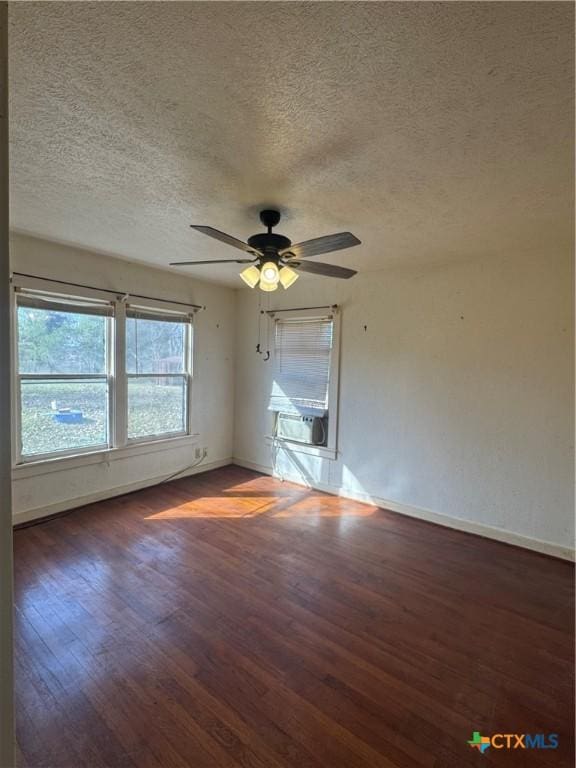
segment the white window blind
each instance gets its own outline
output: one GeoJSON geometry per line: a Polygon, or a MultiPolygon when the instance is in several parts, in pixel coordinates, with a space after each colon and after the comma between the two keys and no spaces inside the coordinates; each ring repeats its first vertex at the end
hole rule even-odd
{"type": "Polygon", "coordinates": [[[43,294],[22,292],[17,291],[17,306],[48,311],[61,312],[68,312],[76,314],[84,314],[108,316],[113,316],[113,307],[110,302],[43,294]]]}
{"type": "Polygon", "coordinates": [[[278,412],[318,416],[325,416],[328,411],[328,395],[333,334],[333,323],[331,318],[280,319],[275,322],[275,350],[274,379],[270,398],[269,409],[278,412]]]}

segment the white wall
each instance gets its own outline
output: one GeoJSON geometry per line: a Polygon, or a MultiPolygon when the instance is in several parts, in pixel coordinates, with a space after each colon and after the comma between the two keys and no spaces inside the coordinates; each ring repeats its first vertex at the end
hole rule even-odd
{"type": "MultiPolygon", "coordinates": [[[[271,293],[270,308],[339,303],[343,306],[338,453],[337,461],[281,450],[276,459],[277,474],[346,495],[376,499],[390,508],[566,556],[573,546],[574,530],[572,437],[573,433],[573,363],[572,272],[570,259],[522,256],[505,262],[488,260],[423,268],[397,268],[359,275],[347,282],[304,276],[290,290],[271,293]]],[[[264,438],[270,423],[266,408],[272,370],[255,351],[258,317],[258,292],[239,291],[236,377],[235,457],[246,465],[270,469],[271,448],[264,438]]]]}
{"type": "Polygon", "coordinates": [[[8,23],[8,4],[0,1],[0,766],[10,766],[14,764],[13,647],[13,605],[11,495],[10,469],[11,463],[10,428],[10,333],[8,293],[9,253],[9,190],[8,185],[9,153],[8,98],[8,69],[7,65],[8,47],[7,31],[8,23]]]}
{"type": "MultiPolygon", "coordinates": [[[[86,284],[105,289],[124,290],[149,296],[206,305],[207,309],[195,316],[195,372],[193,384],[192,430],[199,433],[198,446],[208,448],[208,455],[201,468],[229,463],[232,453],[232,435],[234,392],[234,352],[235,290],[194,280],[185,276],[21,235],[13,235],[11,249],[11,271],[86,284]]],[[[19,522],[74,507],[83,502],[111,495],[156,481],[195,463],[193,441],[182,441],[184,445],[112,461],[101,458],[94,463],[60,471],[52,471],[53,467],[16,469],[13,474],[14,518],[19,522]]]]}

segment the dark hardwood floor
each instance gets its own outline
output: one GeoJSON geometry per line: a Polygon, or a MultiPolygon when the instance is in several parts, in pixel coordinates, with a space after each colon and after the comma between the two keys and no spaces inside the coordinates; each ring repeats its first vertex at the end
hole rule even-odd
{"type": "Polygon", "coordinates": [[[99,503],[15,533],[17,628],[17,735],[22,767],[215,768],[321,768],[462,768],[486,765],[550,767],[573,766],[573,567],[568,563],[281,482],[233,466],[99,503]],[[559,749],[487,750],[483,755],[467,744],[473,733],[559,733],[559,749]]]}

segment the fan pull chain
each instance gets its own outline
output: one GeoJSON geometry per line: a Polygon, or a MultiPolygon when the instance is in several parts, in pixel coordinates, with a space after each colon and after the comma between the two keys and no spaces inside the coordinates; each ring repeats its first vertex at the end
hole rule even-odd
{"type": "Polygon", "coordinates": [[[256,351],[258,354],[262,354],[261,347],[261,340],[262,334],[261,330],[262,318],[262,295],[260,292],[258,295],[258,338],[256,347],[256,351]]]}
{"type": "Polygon", "coordinates": [[[269,315],[271,296],[270,298],[270,293],[267,293],[265,298],[266,302],[266,312],[265,316],[266,328],[266,338],[267,350],[264,357],[264,361],[268,361],[271,355],[270,352],[271,319],[269,315]]]}

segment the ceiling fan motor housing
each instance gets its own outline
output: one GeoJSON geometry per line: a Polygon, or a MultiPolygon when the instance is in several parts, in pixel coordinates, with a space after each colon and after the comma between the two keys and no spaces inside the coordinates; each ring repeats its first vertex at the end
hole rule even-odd
{"type": "Polygon", "coordinates": [[[263,253],[267,259],[277,260],[279,257],[279,252],[290,248],[292,242],[287,237],[272,233],[261,233],[251,236],[247,241],[249,246],[254,249],[263,253]]]}

